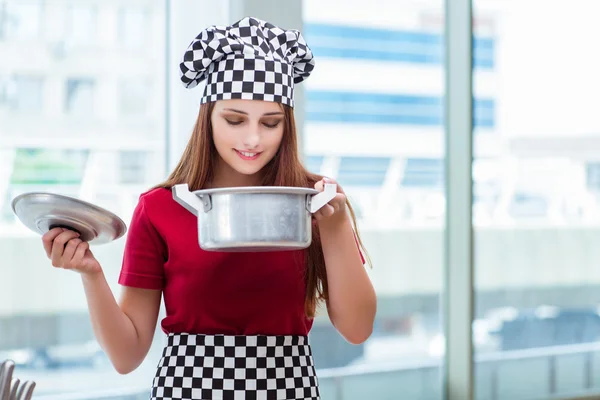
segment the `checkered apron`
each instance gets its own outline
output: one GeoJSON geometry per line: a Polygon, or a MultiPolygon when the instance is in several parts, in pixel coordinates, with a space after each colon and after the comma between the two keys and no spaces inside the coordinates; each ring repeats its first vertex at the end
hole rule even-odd
{"type": "Polygon", "coordinates": [[[151,396],[152,400],[188,399],[217,400],[282,400],[299,399],[320,400],[318,382],[312,356],[312,352],[306,336],[242,336],[175,334],[170,333],[154,378],[151,396]]]}

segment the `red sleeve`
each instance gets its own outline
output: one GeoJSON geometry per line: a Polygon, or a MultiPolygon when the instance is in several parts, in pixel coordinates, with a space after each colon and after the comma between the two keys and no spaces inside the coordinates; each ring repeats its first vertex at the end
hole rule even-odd
{"type": "Polygon", "coordinates": [[[122,285],[148,289],[154,289],[158,290],[163,288],[164,280],[164,265],[166,258],[166,246],[163,240],[149,219],[147,212],[147,207],[142,196],[134,211],[128,233],[124,253],[122,267],[118,282],[122,285]]]}

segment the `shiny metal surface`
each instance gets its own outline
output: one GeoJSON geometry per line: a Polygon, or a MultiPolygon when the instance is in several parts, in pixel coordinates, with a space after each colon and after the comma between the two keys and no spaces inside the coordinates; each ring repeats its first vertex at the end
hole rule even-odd
{"type": "Polygon", "coordinates": [[[312,225],[311,202],[324,204],[335,196],[335,186],[322,193],[312,189],[277,187],[251,187],[202,190],[189,192],[187,185],[176,185],[173,189],[173,198],[189,211],[198,217],[198,239],[200,247],[205,250],[234,252],[239,251],[273,251],[303,249],[308,247],[312,240],[312,225]]]}
{"type": "Polygon", "coordinates": [[[15,367],[15,363],[11,360],[4,360],[0,366],[0,400],[6,400],[10,399],[11,392],[11,388],[13,373],[15,367]]]}
{"type": "Polygon", "coordinates": [[[12,202],[12,209],[22,223],[33,231],[42,235],[54,227],[62,227],[80,232],[81,239],[95,245],[104,244],[115,240],[123,236],[127,230],[126,224],[117,216],[109,211],[90,203],[71,197],[52,193],[36,192],[30,192],[15,197],[12,202]]]}
{"type": "Polygon", "coordinates": [[[13,377],[12,379],[10,396],[10,400],[16,400],[18,399],[19,389],[21,382],[19,378],[13,377]]]}
{"type": "Polygon", "coordinates": [[[306,209],[306,196],[301,194],[247,193],[211,194],[212,206],[210,211],[199,215],[199,227],[198,232],[200,244],[203,248],[216,250],[240,248],[245,251],[269,250],[275,248],[281,250],[303,248],[308,247],[311,242],[311,216],[306,209]]]}
{"type": "Polygon", "coordinates": [[[247,186],[245,187],[232,187],[224,188],[206,189],[194,191],[193,193],[199,196],[206,194],[249,194],[253,193],[262,194],[290,194],[307,195],[305,194],[315,195],[319,193],[317,190],[308,188],[278,186],[247,186]]]}

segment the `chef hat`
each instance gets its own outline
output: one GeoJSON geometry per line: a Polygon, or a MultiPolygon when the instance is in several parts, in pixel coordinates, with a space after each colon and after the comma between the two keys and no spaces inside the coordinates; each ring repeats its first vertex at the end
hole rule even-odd
{"type": "Polygon", "coordinates": [[[279,102],[294,107],[294,84],[300,83],[308,77],[314,68],[314,60],[312,52],[299,31],[283,29],[256,18],[247,17],[227,27],[212,26],[202,31],[187,48],[180,64],[180,78],[186,88],[193,88],[206,79],[206,84],[201,103],[227,99],[247,99],[279,102]]]}

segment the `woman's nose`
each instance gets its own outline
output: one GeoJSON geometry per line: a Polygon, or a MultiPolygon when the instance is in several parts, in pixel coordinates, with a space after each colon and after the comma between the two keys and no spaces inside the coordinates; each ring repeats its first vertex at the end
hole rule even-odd
{"type": "Polygon", "coordinates": [[[259,145],[260,139],[259,127],[252,125],[254,126],[249,126],[247,131],[245,133],[243,139],[244,146],[249,150],[255,148],[259,145]]]}

